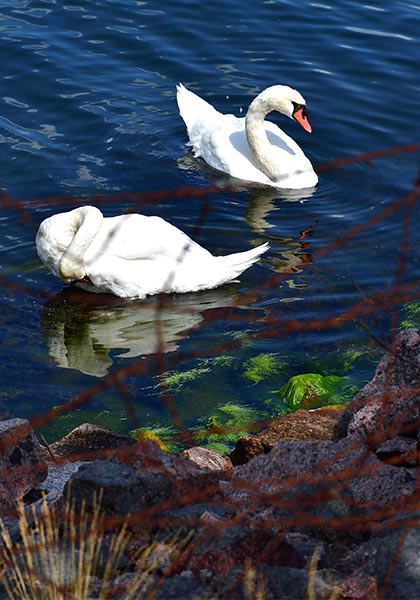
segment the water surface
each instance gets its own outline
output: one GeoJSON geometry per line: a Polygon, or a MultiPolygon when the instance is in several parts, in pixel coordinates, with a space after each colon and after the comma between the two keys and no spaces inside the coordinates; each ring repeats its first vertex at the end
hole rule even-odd
{"type": "Polygon", "coordinates": [[[418,68],[420,9],[412,2],[399,2],[381,7],[342,0],[337,3],[270,1],[245,5],[235,0],[202,4],[186,1],[160,3],[98,0],[94,3],[20,0],[0,4],[2,79],[0,104],[1,184],[3,192],[0,216],[1,337],[1,407],[4,414],[26,417],[40,415],[92,390],[91,400],[43,428],[51,440],[79,422],[93,419],[128,432],[134,425],[168,424],[178,418],[191,427],[227,401],[264,409],[266,400],[294,374],[310,371],[344,373],[343,355],[360,350],[362,358],[352,366],[350,376],[361,385],[370,375],[383,349],[376,340],[388,341],[401,300],[391,305],[387,290],[404,283],[415,296],[419,277],[419,236],[415,205],[396,204],[410,193],[418,174],[419,152],[396,152],[368,161],[351,162],[339,168],[324,168],[331,161],[418,143],[418,68]],[[209,292],[144,301],[126,302],[68,291],[38,262],[33,241],[39,222],[49,215],[88,202],[98,205],[107,216],[133,210],[166,218],[216,254],[235,252],[268,240],[272,248],[262,262],[246,272],[239,283],[209,292]],[[267,86],[283,82],[299,89],[309,103],[312,136],[282,116],[270,116],[301,145],[319,171],[320,183],[313,193],[286,195],[273,190],[230,185],[189,160],[186,133],[175,103],[175,85],[180,81],[213,103],[221,111],[243,115],[254,96],[267,86]],[[273,353],[285,367],[271,381],[254,385],[243,376],[248,360],[262,353],[273,353]],[[165,395],[160,384],[161,373],[195,370],[196,381],[165,395]],[[229,368],[215,367],[215,358],[229,357],[229,368]],[[360,307],[372,305],[371,315],[361,315],[360,307]],[[386,297],[382,304],[372,304],[368,298],[386,297]],[[219,186],[208,194],[202,192],[212,185],[219,186]]]}

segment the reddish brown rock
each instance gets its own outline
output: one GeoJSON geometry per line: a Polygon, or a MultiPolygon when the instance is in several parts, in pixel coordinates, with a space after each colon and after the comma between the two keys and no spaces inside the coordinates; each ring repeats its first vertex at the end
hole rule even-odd
{"type": "Polygon", "coordinates": [[[330,408],[321,408],[313,410],[300,410],[282,417],[272,422],[270,426],[254,436],[244,436],[238,440],[235,448],[230,456],[233,465],[245,464],[255,456],[268,453],[279,440],[287,440],[292,441],[296,440],[309,442],[332,439],[335,426],[344,409],[330,408]]]}
{"type": "Polygon", "coordinates": [[[98,457],[103,457],[107,450],[111,450],[135,444],[137,442],[130,436],[96,424],[84,423],[74,429],[68,434],[56,442],[50,445],[49,447],[53,455],[58,458],[64,457],[70,460],[79,460],[82,458],[86,459],[98,457]]]}
{"type": "Polygon", "coordinates": [[[0,422],[0,503],[4,506],[13,506],[15,502],[43,481],[47,475],[47,464],[43,456],[42,449],[29,422],[23,419],[16,418],[0,422]]]}
{"type": "Polygon", "coordinates": [[[412,437],[416,440],[420,424],[420,336],[418,332],[413,330],[405,330],[396,336],[389,351],[380,362],[373,378],[354,398],[343,413],[335,428],[334,439],[337,440],[350,434],[357,433],[366,438],[372,450],[378,449],[385,441],[400,435],[412,437]]]}
{"type": "Polygon", "coordinates": [[[357,572],[355,572],[348,576],[340,587],[341,596],[342,600],[377,600],[378,596],[377,583],[376,579],[372,576],[367,574],[361,570],[357,572]]]}

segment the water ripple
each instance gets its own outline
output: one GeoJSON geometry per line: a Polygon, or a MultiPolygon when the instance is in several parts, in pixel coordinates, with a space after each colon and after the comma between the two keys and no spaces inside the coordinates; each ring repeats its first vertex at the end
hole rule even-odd
{"type": "Polygon", "coordinates": [[[412,41],[413,39],[412,37],[398,33],[393,32],[381,31],[370,29],[361,28],[352,26],[346,26],[345,29],[352,32],[382,37],[400,39],[408,41],[412,41]]]}
{"type": "MultiPolygon", "coordinates": [[[[40,399],[37,412],[57,404],[83,389],[90,376],[55,367],[38,325],[42,308],[37,290],[52,294],[61,291],[61,283],[48,275],[35,256],[34,237],[38,223],[47,216],[83,202],[95,202],[109,215],[131,210],[160,215],[180,227],[215,253],[233,252],[268,240],[272,248],[262,262],[248,271],[234,289],[240,305],[243,299],[247,310],[237,307],[236,319],[203,320],[180,343],[181,350],[211,354],[213,346],[229,336],[244,336],[243,352],[272,351],[288,358],[298,371],[325,352],[336,356],[351,337],[357,347],[366,341],[363,334],[353,326],[261,341],[270,325],[289,318],[304,323],[345,312],[363,297],[392,287],[401,256],[402,234],[410,217],[405,279],[420,277],[419,235],[414,214],[402,209],[387,216],[386,210],[410,192],[418,173],[419,153],[401,153],[348,164],[339,168],[319,169],[320,185],[311,193],[292,195],[273,190],[226,186],[226,178],[205,169],[188,155],[187,136],[176,105],[175,84],[180,81],[213,103],[218,110],[243,116],[254,96],[267,86],[284,82],[300,90],[308,102],[313,132],[310,136],[292,120],[272,113],[270,117],[300,144],[317,168],[339,158],[366,155],[377,150],[416,143],[415,121],[419,95],[418,58],[419,5],[398,0],[391,5],[322,0],[307,1],[273,0],[246,4],[231,0],[219,3],[168,0],[157,7],[149,0],[37,2],[33,0],[5,0],[0,7],[0,48],[2,59],[0,113],[0,183],[5,196],[0,213],[0,268],[10,282],[29,287],[24,295],[5,288],[0,303],[2,307],[0,361],[4,368],[3,393],[12,397],[19,371],[19,415],[33,411],[33,395],[40,399]],[[204,196],[204,189],[213,184],[217,191],[204,196]],[[20,366],[29,363],[28,372],[20,366]]],[[[139,376],[132,384],[142,397],[136,407],[145,422],[159,411],[155,395],[144,409],[144,380],[139,376]]],[[[247,389],[238,381],[238,392],[257,404],[264,394],[247,389]]],[[[111,353],[116,369],[125,360],[111,353]]],[[[386,314],[375,316],[386,331],[386,314]]]]}

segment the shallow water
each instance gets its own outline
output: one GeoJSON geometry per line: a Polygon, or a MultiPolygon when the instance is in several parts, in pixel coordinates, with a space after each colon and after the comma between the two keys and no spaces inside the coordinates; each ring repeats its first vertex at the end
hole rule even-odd
{"type": "Polygon", "coordinates": [[[337,3],[270,1],[245,5],[234,0],[205,4],[183,1],[162,3],[109,1],[60,3],[24,0],[0,4],[2,75],[0,125],[2,205],[0,215],[1,338],[2,413],[31,418],[67,403],[82,393],[92,398],[42,429],[52,439],[82,421],[95,420],[128,432],[134,425],[148,426],[180,420],[191,426],[206,418],[213,408],[228,401],[259,408],[293,374],[310,371],[344,373],[342,356],[353,349],[364,353],[347,374],[360,385],[370,376],[383,349],[375,338],[387,342],[401,298],[392,305],[388,290],[403,282],[415,295],[419,277],[419,236],[415,205],[397,204],[411,192],[418,173],[419,151],[399,152],[353,163],[350,158],[418,143],[418,65],[420,10],[414,3],[398,2],[387,8],[347,1],[337,3]],[[216,254],[238,251],[268,240],[272,248],[265,258],[241,277],[240,283],[209,292],[164,298],[163,309],[158,300],[125,302],[68,291],[39,263],[33,242],[37,227],[44,217],[86,202],[97,204],[107,216],[130,210],[163,216],[216,254]],[[300,90],[308,102],[313,133],[309,135],[282,116],[270,116],[300,144],[319,171],[320,183],[313,193],[291,195],[229,183],[190,159],[187,153],[186,133],[175,103],[175,84],[180,81],[213,103],[220,110],[241,115],[257,92],[274,83],[286,83],[300,90]],[[247,360],[262,353],[273,353],[287,366],[270,381],[253,386],[244,376],[247,360]],[[195,369],[195,381],[165,395],[159,385],[160,373],[195,369]],[[229,368],[215,369],[213,359],[221,355],[230,356],[229,368]],[[327,168],[329,162],[348,157],[346,166],[327,168]],[[386,300],[373,305],[368,298],[381,293],[386,300]]]}

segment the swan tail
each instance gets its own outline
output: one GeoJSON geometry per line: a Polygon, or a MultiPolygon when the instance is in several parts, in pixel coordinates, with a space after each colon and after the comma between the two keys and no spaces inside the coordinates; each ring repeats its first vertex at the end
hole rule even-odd
{"type": "Polygon", "coordinates": [[[193,92],[189,90],[181,83],[177,85],[177,101],[180,115],[182,118],[186,126],[188,134],[191,138],[192,133],[196,125],[203,125],[210,122],[220,114],[213,106],[193,92]]]}
{"type": "Polygon", "coordinates": [[[269,249],[269,245],[267,242],[259,246],[246,251],[232,254],[225,256],[217,257],[217,261],[223,265],[222,269],[223,269],[224,276],[221,282],[222,283],[233,280],[259,260],[262,255],[269,249]]]}

